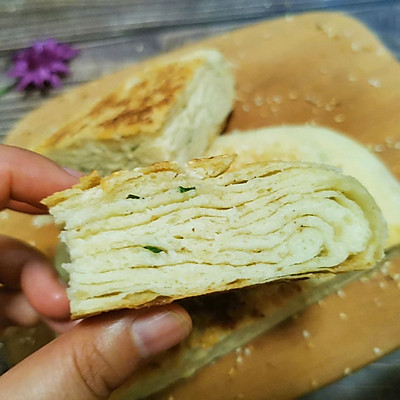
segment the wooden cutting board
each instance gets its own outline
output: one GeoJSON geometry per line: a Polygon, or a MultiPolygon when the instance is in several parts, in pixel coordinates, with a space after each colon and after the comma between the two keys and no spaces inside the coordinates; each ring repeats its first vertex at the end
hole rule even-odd
{"type": "MultiPolygon", "coordinates": [[[[371,148],[386,164],[396,176],[400,178],[400,67],[383,45],[367,28],[351,18],[336,13],[314,13],[290,17],[264,23],[204,41],[189,47],[216,47],[235,65],[237,78],[237,101],[227,129],[248,129],[271,125],[307,123],[324,125],[339,130],[371,148]]],[[[228,355],[199,372],[194,378],[181,382],[155,398],[160,399],[240,399],[293,398],[348,374],[398,347],[400,343],[400,324],[392,323],[399,320],[397,311],[400,307],[400,259],[385,264],[384,273],[378,273],[369,280],[354,282],[338,293],[309,308],[295,318],[282,324],[238,351],[228,355]]],[[[56,241],[55,232],[53,226],[35,227],[27,217],[8,212],[0,214],[0,232],[15,235],[52,255],[56,241]]],[[[130,72],[133,68],[119,72],[113,79],[130,72]]]]}
{"type": "MultiPolygon", "coordinates": [[[[255,128],[268,125],[305,123],[324,125],[339,130],[367,146],[381,158],[396,177],[400,178],[400,66],[378,39],[361,23],[344,15],[329,13],[312,13],[267,22],[203,42],[200,46],[209,44],[215,46],[237,65],[238,95],[235,109],[227,130],[255,128]]],[[[161,400],[181,400],[190,398],[227,400],[232,399],[284,399],[297,397],[343,377],[399,347],[400,343],[400,323],[398,311],[400,306],[400,258],[384,264],[383,272],[376,273],[369,279],[354,282],[255,340],[245,347],[227,355],[192,378],[177,384],[154,398],[161,400]]]]}

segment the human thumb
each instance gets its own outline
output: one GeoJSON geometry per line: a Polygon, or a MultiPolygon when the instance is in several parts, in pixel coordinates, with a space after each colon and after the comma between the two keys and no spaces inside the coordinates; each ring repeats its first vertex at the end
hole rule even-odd
{"type": "Polygon", "coordinates": [[[0,392],[2,398],[17,400],[48,400],[92,400],[107,399],[112,391],[120,385],[137,370],[143,360],[177,344],[187,336],[191,328],[190,316],[178,305],[170,305],[141,311],[123,311],[106,314],[85,320],[14,367],[0,378],[0,392]]]}

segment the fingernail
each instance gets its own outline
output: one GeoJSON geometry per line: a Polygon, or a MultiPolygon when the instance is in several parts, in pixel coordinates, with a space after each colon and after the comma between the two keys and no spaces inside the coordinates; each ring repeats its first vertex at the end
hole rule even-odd
{"type": "Polygon", "coordinates": [[[48,318],[42,316],[41,319],[44,322],[55,332],[58,333],[63,333],[68,331],[80,323],[83,320],[73,320],[75,321],[67,320],[59,320],[48,318]]]}
{"type": "Polygon", "coordinates": [[[79,178],[83,176],[85,174],[80,171],[75,170],[68,167],[62,167],[67,173],[75,177],[78,177],[79,178]]]}
{"type": "Polygon", "coordinates": [[[133,322],[132,329],[134,340],[141,356],[145,358],[168,349],[181,342],[190,332],[190,327],[183,316],[171,311],[161,312],[141,315],[133,322]]]}

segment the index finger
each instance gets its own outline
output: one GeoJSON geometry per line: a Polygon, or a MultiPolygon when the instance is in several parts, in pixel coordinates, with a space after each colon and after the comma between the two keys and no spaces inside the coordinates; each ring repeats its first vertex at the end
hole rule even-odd
{"type": "Polygon", "coordinates": [[[0,235],[0,284],[6,285],[4,289],[17,289],[22,287],[24,293],[30,304],[36,311],[45,316],[51,318],[69,318],[69,301],[66,292],[66,288],[60,281],[56,273],[44,256],[36,249],[22,242],[15,239],[0,235]]]}
{"type": "Polygon", "coordinates": [[[20,288],[20,277],[22,269],[29,261],[36,260],[42,262],[46,262],[45,256],[36,249],[19,240],[9,237],[0,234],[0,283],[10,288],[15,289],[20,288]]]}
{"type": "Polygon", "coordinates": [[[43,208],[39,201],[57,191],[65,190],[78,182],[78,176],[73,174],[71,170],[66,170],[47,158],[39,154],[23,149],[6,145],[0,145],[0,209],[8,207],[13,204],[26,203],[36,207],[43,208]]]}

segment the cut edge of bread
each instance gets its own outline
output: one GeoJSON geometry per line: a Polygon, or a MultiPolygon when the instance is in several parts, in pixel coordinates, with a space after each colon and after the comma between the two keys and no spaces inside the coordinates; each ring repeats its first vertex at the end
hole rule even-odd
{"type": "Polygon", "coordinates": [[[94,173],[82,179],[81,183],[68,190],[51,196],[44,201],[62,229],[61,238],[70,247],[72,262],[69,266],[71,309],[74,318],[96,314],[108,310],[123,308],[138,308],[164,304],[183,298],[224,291],[278,280],[295,279],[327,273],[336,273],[369,268],[381,259],[386,238],[386,225],[373,198],[358,181],[329,166],[310,163],[260,163],[247,165],[237,171],[227,172],[235,156],[219,156],[214,158],[192,160],[186,166],[173,162],[164,162],[130,171],[121,171],[103,179],[94,173]],[[215,221],[212,229],[222,230],[215,255],[206,245],[208,225],[196,225],[196,233],[177,237],[175,231],[189,232],[190,220],[179,222],[187,212],[202,215],[202,201],[219,216],[221,204],[225,204],[232,219],[220,225],[215,221]],[[279,214],[280,210],[300,207],[299,215],[284,211],[282,218],[290,218],[285,222],[276,216],[262,217],[264,210],[257,205],[267,199],[271,190],[278,196],[277,204],[271,204],[271,212],[279,214]],[[254,230],[266,233],[235,233],[244,230],[236,204],[243,202],[243,212],[254,230]],[[175,223],[157,215],[158,210],[168,207],[169,201],[178,211],[175,223]],[[319,254],[302,260],[301,247],[304,240],[311,240],[304,249],[306,256],[321,240],[319,254]],[[173,282],[183,273],[182,289],[163,286],[163,282],[173,282]],[[307,200],[316,213],[311,221],[302,210],[307,200]],[[284,238],[288,235],[287,243],[278,241],[269,251],[266,239],[272,243],[275,235],[284,238]],[[108,268],[112,251],[117,251],[112,258],[118,267],[118,275],[108,268]],[[227,261],[225,252],[232,246],[235,262],[227,261]],[[139,196],[134,195],[135,201],[128,201],[132,187],[139,196]],[[152,208],[160,199],[168,199],[166,204],[152,208]],[[286,254],[276,265],[274,260],[280,252],[286,254]],[[254,188],[251,193],[239,186],[244,184],[254,188]],[[249,201],[259,188],[264,193],[249,201]],[[200,274],[192,283],[188,274],[200,274]],[[193,242],[192,236],[201,238],[201,244],[193,242]],[[178,192],[177,187],[188,190],[189,194],[178,192]],[[85,213],[85,206],[98,211],[85,213]],[[280,227],[276,234],[272,229],[275,223],[280,227]],[[102,283],[104,279],[110,280],[110,286],[102,283]],[[153,229],[164,234],[154,236],[153,229]],[[138,222],[141,217],[150,222],[138,222]],[[331,228],[337,233],[331,238],[331,228]],[[101,243],[98,255],[96,243],[101,243]],[[248,239],[252,244],[246,251],[248,239]],[[103,255],[104,247],[111,247],[103,255]],[[97,290],[86,293],[91,287],[97,290]],[[185,251],[178,250],[183,244],[185,251]],[[117,254],[122,263],[118,265],[117,254]],[[288,225],[289,233],[284,233],[288,225]],[[130,282],[136,289],[130,288],[130,282]]]}

